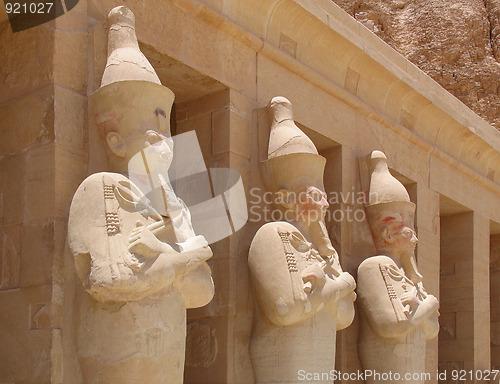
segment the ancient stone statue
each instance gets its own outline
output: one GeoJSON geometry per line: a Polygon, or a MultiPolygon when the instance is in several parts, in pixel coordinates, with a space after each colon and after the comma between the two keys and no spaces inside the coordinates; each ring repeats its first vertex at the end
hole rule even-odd
{"type": "Polygon", "coordinates": [[[325,228],[324,217],[328,204],[323,185],[323,175],[326,159],[319,155],[313,143],[294,123],[290,101],[282,97],[271,99],[268,109],[271,120],[271,131],[269,143],[268,159],[264,165],[268,187],[274,194],[275,210],[273,217],[282,217],[281,221],[267,223],[258,230],[251,244],[249,255],[249,266],[253,288],[258,302],[250,344],[250,353],[257,383],[281,383],[304,382],[300,375],[306,372],[328,372],[334,368],[335,358],[336,331],[347,327],[354,317],[355,283],[351,275],[342,271],[337,254],[330,241],[325,228]]]}
{"type": "MultiPolygon", "coordinates": [[[[417,238],[414,229],[414,220],[415,204],[410,201],[408,193],[402,184],[389,173],[386,156],[381,151],[373,151],[368,160],[368,164],[371,175],[367,216],[376,248],[379,255],[367,258],[359,265],[357,278],[361,324],[359,347],[359,354],[364,369],[383,374],[392,373],[394,382],[417,384],[425,382],[419,378],[425,371],[426,340],[436,337],[439,331],[438,316],[438,302],[436,297],[426,293],[422,284],[422,277],[417,269],[414,254],[417,238]]],[[[367,383],[385,383],[391,381],[387,376],[367,376],[367,383]]]]}
{"type": "Polygon", "coordinates": [[[210,270],[205,261],[213,255],[205,239],[194,234],[188,209],[172,190],[167,173],[174,149],[171,141],[169,123],[174,94],[161,84],[153,68],[139,49],[135,31],[134,14],[124,6],[112,10],[109,15],[109,40],[107,65],[103,75],[101,88],[90,97],[92,113],[105,144],[111,172],[93,174],[83,181],[74,196],[69,213],[68,242],[83,289],[79,289],[76,298],[76,342],[83,383],[149,383],[182,383],[185,354],[186,309],[205,305],[212,299],[214,291],[210,270]]]}

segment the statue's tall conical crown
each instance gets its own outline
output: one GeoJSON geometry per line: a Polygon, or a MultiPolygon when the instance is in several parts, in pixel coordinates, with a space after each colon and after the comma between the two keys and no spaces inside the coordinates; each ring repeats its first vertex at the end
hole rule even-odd
{"type": "Polygon", "coordinates": [[[101,87],[116,82],[131,80],[149,81],[161,85],[161,83],[151,64],[140,50],[137,39],[135,28],[135,17],[131,10],[124,6],[120,6],[112,9],[108,15],[109,34],[108,37],[108,57],[106,67],[103,74],[101,87]]]}
{"type": "Polygon", "coordinates": [[[317,150],[314,144],[294,122],[291,102],[283,97],[274,97],[268,105],[268,113],[271,124],[271,128],[268,151],[268,159],[265,163],[266,182],[271,190],[277,191],[282,188],[289,189],[296,185],[313,185],[323,189],[323,175],[326,162],[325,158],[319,155],[317,150]]]}
{"type": "Polygon", "coordinates": [[[411,202],[407,191],[401,182],[392,176],[388,168],[387,158],[383,152],[379,151],[373,151],[368,158],[368,165],[371,176],[369,194],[369,206],[371,206],[383,203],[400,202],[411,202]]]}
{"type": "Polygon", "coordinates": [[[122,134],[126,135],[136,132],[144,132],[149,129],[165,131],[165,135],[170,136],[169,122],[172,105],[175,96],[171,90],[162,85],[156,73],[144,54],[140,51],[135,30],[135,17],[131,10],[124,6],[119,6],[110,11],[108,17],[109,32],[108,39],[108,57],[100,88],[90,96],[90,102],[98,126],[102,135],[106,136],[109,131],[118,131],[122,134]]]}
{"type": "Polygon", "coordinates": [[[318,154],[317,150],[310,138],[305,135],[303,131],[298,128],[294,122],[293,115],[292,106],[289,100],[283,97],[274,97],[270,102],[268,106],[268,113],[271,124],[271,130],[268,151],[268,159],[293,153],[307,153],[318,154]]]}

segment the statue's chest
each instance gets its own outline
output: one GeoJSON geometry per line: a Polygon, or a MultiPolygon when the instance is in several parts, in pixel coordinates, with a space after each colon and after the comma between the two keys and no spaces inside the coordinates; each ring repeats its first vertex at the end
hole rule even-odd
{"type": "Polygon", "coordinates": [[[426,293],[423,288],[422,284],[416,284],[413,282],[405,275],[403,270],[394,265],[386,265],[380,264],[379,266],[381,274],[385,284],[389,298],[399,319],[405,319],[413,313],[416,308],[424,299],[426,297],[426,293]]]}
{"type": "Polygon", "coordinates": [[[283,247],[284,256],[286,259],[288,268],[290,272],[300,272],[314,264],[320,264],[323,260],[316,248],[309,242],[298,232],[282,231],[278,231],[283,247]]]}
{"type": "Polygon", "coordinates": [[[175,241],[175,237],[172,230],[169,231],[168,224],[163,217],[156,212],[151,211],[151,208],[144,196],[137,191],[133,192],[129,184],[122,181],[118,182],[108,177],[103,177],[103,200],[104,204],[103,209],[106,231],[108,236],[125,236],[127,239],[139,223],[151,229],[158,237],[161,241],[168,242],[175,241]]]}
{"type": "Polygon", "coordinates": [[[404,294],[410,292],[417,292],[417,286],[409,279],[408,279],[404,273],[404,271],[396,266],[390,265],[383,265],[379,265],[380,271],[383,278],[389,291],[393,291],[399,297],[404,294]]]}

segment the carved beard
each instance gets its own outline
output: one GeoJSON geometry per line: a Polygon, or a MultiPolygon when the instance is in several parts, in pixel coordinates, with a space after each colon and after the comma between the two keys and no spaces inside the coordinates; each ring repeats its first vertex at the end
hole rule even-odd
{"type": "Polygon", "coordinates": [[[182,208],[177,199],[170,183],[168,176],[168,171],[172,162],[173,144],[171,137],[157,143],[147,146],[131,158],[129,162],[129,176],[131,180],[143,193],[149,200],[154,209],[158,211],[162,216],[171,217],[175,217],[182,208]]]}
{"type": "Polygon", "coordinates": [[[186,206],[177,196],[173,189],[169,179],[168,173],[173,157],[173,142],[171,138],[167,138],[159,142],[148,146],[133,156],[129,163],[129,179],[139,188],[146,199],[145,204],[150,206],[163,217],[172,220],[175,234],[177,242],[184,242],[190,238],[195,237],[191,224],[190,216],[186,206]]]}
{"type": "Polygon", "coordinates": [[[400,259],[404,270],[407,276],[413,283],[417,284],[423,281],[423,277],[418,271],[415,259],[414,251],[412,250],[403,255],[400,259]]]}
{"type": "Polygon", "coordinates": [[[311,222],[309,227],[310,229],[310,234],[312,242],[316,245],[321,256],[325,257],[335,255],[336,251],[332,245],[323,219],[311,222]]]}

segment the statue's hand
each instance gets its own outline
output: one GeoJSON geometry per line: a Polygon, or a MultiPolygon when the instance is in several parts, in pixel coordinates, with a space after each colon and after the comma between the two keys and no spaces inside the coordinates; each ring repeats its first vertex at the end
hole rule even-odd
{"type": "Polygon", "coordinates": [[[439,322],[438,320],[439,314],[436,310],[436,312],[432,313],[426,320],[422,322],[422,328],[425,334],[427,339],[431,339],[437,336],[439,332],[439,322]]]}
{"type": "Polygon", "coordinates": [[[356,300],[356,295],[354,291],[356,284],[352,275],[347,272],[342,272],[334,279],[328,279],[325,288],[329,287],[329,294],[330,298],[328,304],[331,312],[336,316],[338,316],[339,306],[340,304],[340,310],[346,312],[342,314],[348,316],[341,323],[346,323],[346,327],[352,320],[352,316],[354,315],[352,303],[356,300]]]}
{"type": "Polygon", "coordinates": [[[210,258],[213,254],[211,248],[206,246],[189,251],[180,253],[172,249],[168,256],[169,259],[172,263],[175,269],[176,277],[179,277],[197,268],[210,258]]]}
{"type": "Polygon", "coordinates": [[[403,305],[403,306],[410,305],[410,310],[414,311],[413,310],[420,305],[420,301],[418,299],[414,290],[411,290],[413,291],[403,293],[400,298],[403,305]]]}
{"type": "Polygon", "coordinates": [[[438,299],[434,296],[430,294],[428,294],[426,298],[424,300],[428,302],[429,302],[429,306],[433,308],[437,311],[437,310],[439,307],[439,303],[438,299]]]}
{"type": "Polygon", "coordinates": [[[312,292],[316,287],[324,285],[326,281],[326,276],[323,270],[319,264],[312,264],[303,270],[302,275],[302,279],[304,283],[304,291],[308,293],[312,292]]]}
{"type": "Polygon", "coordinates": [[[156,237],[151,230],[140,221],[136,221],[136,228],[133,229],[129,237],[129,243],[128,250],[132,253],[136,253],[148,258],[156,257],[157,256],[164,251],[165,244],[158,239],[156,237]]]}
{"type": "Polygon", "coordinates": [[[350,273],[346,272],[343,272],[338,276],[337,281],[342,283],[342,285],[340,289],[339,288],[340,293],[340,297],[343,297],[353,292],[356,287],[356,283],[353,277],[350,273]]]}

